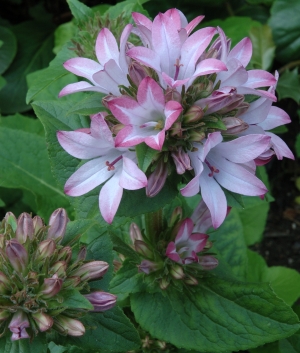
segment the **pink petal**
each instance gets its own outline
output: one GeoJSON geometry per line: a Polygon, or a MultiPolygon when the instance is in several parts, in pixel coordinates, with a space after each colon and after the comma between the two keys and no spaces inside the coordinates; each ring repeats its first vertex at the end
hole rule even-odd
{"type": "Polygon", "coordinates": [[[181,105],[178,102],[174,101],[170,101],[166,103],[166,104],[164,112],[166,117],[165,126],[165,130],[166,130],[170,129],[174,122],[177,120],[183,109],[181,105]]]}
{"type": "Polygon", "coordinates": [[[123,72],[127,74],[128,70],[128,64],[127,60],[129,60],[126,55],[126,46],[128,38],[131,32],[133,26],[131,24],[127,24],[129,25],[126,25],[121,35],[120,42],[120,50],[119,61],[120,67],[123,72]]]}
{"type": "Polygon", "coordinates": [[[284,157],[289,158],[293,160],[295,159],[293,154],[286,144],[281,138],[274,134],[269,132],[266,133],[266,134],[271,137],[272,148],[273,148],[276,155],[279,160],[282,160],[283,158],[284,157]]]}
{"type": "Polygon", "coordinates": [[[263,128],[265,130],[270,130],[274,128],[291,122],[291,120],[288,114],[283,110],[279,108],[274,106],[274,108],[272,105],[266,119],[259,124],[259,126],[263,128]]]}
{"type": "Polygon", "coordinates": [[[160,56],[152,50],[148,48],[142,47],[134,47],[127,51],[127,56],[128,56],[145,65],[150,67],[159,72],[161,72],[162,71],[160,61],[160,56]]]}
{"type": "Polygon", "coordinates": [[[137,128],[131,125],[127,125],[118,133],[115,139],[115,146],[118,147],[130,147],[135,146],[145,141],[145,136],[146,135],[142,134],[141,129],[137,129],[137,128]]]}
{"type": "Polygon", "coordinates": [[[96,42],[95,50],[98,61],[103,65],[109,61],[111,59],[112,59],[117,62],[119,61],[119,51],[117,43],[115,38],[108,28],[103,28],[99,33],[96,42]]]}
{"type": "Polygon", "coordinates": [[[193,230],[194,225],[192,220],[190,218],[186,218],[182,223],[180,226],[179,230],[175,239],[175,244],[186,241],[188,240],[193,230]]]}
{"type": "Polygon", "coordinates": [[[165,130],[163,130],[156,134],[145,138],[144,141],[147,145],[153,149],[161,151],[165,138],[165,130]]]}
{"type": "Polygon", "coordinates": [[[183,85],[187,83],[190,79],[191,78],[187,78],[182,80],[175,80],[166,74],[164,73],[162,73],[162,77],[163,79],[167,84],[169,86],[173,88],[175,88],[183,85]]]}
{"type": "Polygon", "coordinates": [[[186,26],[188,23],[186,18],[183,13],[179,10],[175,8],[173,8],[168,10],[163,14],[165,18],[173,24],[173,25],[177,30],[178,31],[182,28],[186,26]]]}
{"type": "Polygon", "coordinates": [[[191,249],[197,253],[198,253],[203,250],[206,244],[208,237],[208,235],[199,233],[193,233],[189,238],[190,249],[191,249]]]}
{"type": "Polygon", "coordinates": [[[92,77],[94,73],[103,69],[103,66],[93,60],[85,58],[78,57],[76,58],[72,58],[66,61],[63,65],[67,70],[73,73],[78,76],[84,77],[93,82],[93,81],[92,77]]]}
{"type": "Polygon", "coordinates": [[[78,81],[80,82],[73,83],[66,86],[59,92],[59,97],[62,97],[69,94],[85,91],[94,91],[108,94],[110,92],[105,89],[101,87],[95,86],[92,85],[84,81],[78,81]]]}
{"type": "Polygon", "coordinates": [[[220,71],[225,71],[227,70],[226,66],[222,61],[215,59],[207,59],[203,60],[197,65],[195,73],[193,74],[193,78],[195,77],[204,75],[212,73],[216,73],[220,71]]]}
{"type": "Polygon", "coordinates": [[[123,157],[123,165],[122,174],[121,174],[119,183],[122,188],[129,190],[134,190],[142,188],[146,186],[147,184],[147,178],[146,176],[138,167],[132,160],[124,156],[123,157]]]}
{"type": "Polygon", "coordinates": [[[198,16],[190,22],[189,23],[186,27],[185,25],[185,30],[186,30],[188,35],[192,32],[195,27],[203,20],[205,16],[198,16]]]}
{"type": "Polygon", "coordinates": [[[262,70],[249,70],[248,73],[248,79],[244,86],[246,87],[253,88],[266,87],[271,86],[276,84],[276,79],[273,75],[266,71],[262,70]]]}
{"type": "Polygon", "coordinates": [[[112,133],[109,128],[105,120],[106,113],[100,112],[102,113],[95,114],[91,116],[91,135],[99,140],[100,139],[107,142],[107,143],[113,147],[115,146],[114,140],[112,136],[112,133]]]}
{"type": "Polygon", "coordinates": [[[205,159],[210,150],[222,142],[223,138],[221,132],[215,132],[213,133],[209,133],[204,145],[199,145],[198,151],[198,155],[202,162],[204,162],[205,159]]]}
{"type": "Polygon", "coordinates": [[[275,95],[267,91],[259,90],[251,88],[244,86],[239,86],[241,87],[237,87],[237,93],[242,94],[250,94],[259,96],[264,97],[270,99],[275,102],[277,101],[277,99],[275,95]]]}
{"type": "Polygon", "coordinates": [[[152,30],[152,23],[150,19],[144,15],[140,13],[136,12],[132,12],[132,16],[134,20],[137,25],[142,25],[149,29],[150,30],[152,30]]]}
{"type": "Polygon", "coordinates": [[[132,124],[140,126],[141,125],[148,121],[148,116],[147,111],[136,102],[133,98],[127,96],[124,96],[113,99],[111,99],[108,103],[109,108],[114,116],[123,124],[127,125],[132,124]]]}
{"type": "Polygon", "coordinates": [[[221,82],[221,87],[228,86],[237,87],[242,85],[246,83],[248,78],[248,73],[246,70],[239,61],[235,59],[231,59],[231,60],[227,62],[227,67],[228,71],[219,73],[217,79],[222,81],[221,82]]]}
{"type": "Polygon", "coordinates": [[[166,252],[166,256],[170,258],[172,260],[176,262],[182,263],[180,262],[182,262],[180,257],[176,251],[176,247],[174,242],[170,242],[167,247],[166,252]]]}
{"type": "Polygon", "coordinates": [[[199,183],[199,177],[203,170],[203,163],[199,160],[196,152],[192,152],[188,154],[191,160],[191,164],[194,168],[195,176],[185,187],[180,190],[182,195],[188,197],[194,196],[195,195],[199,192],[200,188],[199,183]]]}
{"type": "Polygon", "coordinates": [[[242,39],[230,52],[228,55],[228,60],[234,58],[240,61],[245,68],[248,64],[251,58],[252,54],[252,43],[250,39],[250,38],[245,37],[247,38],[242,39]]]}
{"type": "Polygon", "coordinates": [[[240,116],[243,120],[244,121],[249,124],[257,124],[263,122],[267,117],[270,110],[271,104],[272,106],[272,101],[268,99],[264,98],[260,98],[250,104],[250,106],[246,112],[240,116]]]}
{"type": "Polygon", "coordinates": [[[156,81],[149,77],[145,77],[141,82],[138,88],[137,97],[138,103],[144,108],[150,111],[156,111],[160,113],[163,113],[164,108],[165,104],[165,100],[162,88],[160,87],[156,81]]]}

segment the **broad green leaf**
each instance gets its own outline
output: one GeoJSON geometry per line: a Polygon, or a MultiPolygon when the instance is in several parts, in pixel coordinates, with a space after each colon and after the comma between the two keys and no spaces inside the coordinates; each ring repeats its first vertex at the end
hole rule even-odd
{"type": "Polygon", "coordinates": [[[263,25],[259,26],[255,26],[250,28],[249,34],[253,47],[253,54],[250,62],[250,66],[252,64],[253,68],[258,69],[268,70],[271,66],[273,62],[275,54],[275,46],[272,37],[272,33],[271,28],[267,25],[263,25]]]}
{"type": "Polygon", "coordinates": [[[47,347],[46,338],[44,334],[43,333],[39,333],[39,335],[35,337],[33,341],[32,342],[28,339],[22,339],[14,341],[11,340],[11,337],[7,336],[1,337],[0,340],[0,349],[1,353],[38,353],[36,352],[43,353],[47,353],[47,347]]]}
{"type": "Polygon", "coordinates": [[[277,91],[279,100],[286,98],[291,98],[297,102],[295,103],[300,103],[300,81],[298,72],[297,67],[295,70],[291,71],[287,71],[282,74],[279,78],[278,84],[277,87],[277,91]]]}
{"type": "Polygon", "coordinates": [[[50,353],[82,353],[87,352],[82,348],[74,346],[70,346],[64,347],[66,346],[57,345],[53,342],[50,342],[48,345],[48,347],[50,351],[50,353]]]}
{"type": "Polygon", "coordinates": [[[5,203],[1,198],[0,201],[0,207],[5,207],[5,203]]]}
{"type": "Polygon", "coordinates": [[[72,21],[69,22],[65,23],[64,23],[57,27],[57,28],[54,33],[54,44],[53,53],[58,54],[65,44],[71,40],[75,35],[77,31],[76,27],[72,21]]]}
{"type": "MultiPolygon", "coordinates": [[[[279,351],[279,342],[277,341],[278,342],[274,342],[267,344],[266,344],[260,347],[258,347],[254,349],[249,350],[250,353],[284,353],[279,351]]],[[[288,352],[283,352],[286,353],[288,352]]]]}
{"type": "Polygon", "coordinates": [[[65,339],[65,343],[69,343],[79,347],[83,347],[88,351],[99,352],[99,348],[103,352],[111,352],[115,353],[120,352],[125,352],[139,348],[140,342],[139,335],[129,320],[120,308],[114,306],[114,308],[104,312],[87,315],[83,318],[81,320],[87,329],[84,335],[79,338],[68,337],[65,339]]]}
{"type": "Polygon", "coordinates": [[[68,110],[67,115],[74,114],[90,115],[95,114],[101,111],[104,111],[105,109],[102,103],[102,99],[105,95],[98,92],[99,93],[94,93],[86,92],[84,97],[85,98],[81,99],[68,110]]]}
{"type": "Polygon", "coordinates": [[[142,143],[136,146],[136,150],[139,168],[144,172],[146,172],[152,161],[157,154],[159,152],[151,148],[144,143],[142,143]]]}
{"type": "Polygon", "coordinates": [[[298,332],[292,336],[283,340],[279,341],[279,353],[299,353],[300,351],[300,331],[298,332]]]}
{"type": "Polygon", "coordinates": [[[6,86],[0,91],[0,106],[1,112],[7,114],[26,111],[31,108],[26,104],[25,99],[27,91],[27,87],[26,78],[27,74],[47,66],[49,62],[53,57],[52,49],[53,45],[53,41],[52,26],[47,25],[41,26],[40,23],[32,21],[26,21],[28,22],[23,22],[11,28],[18,41],[18,51],[14,60],[4,74],[4,77],[7,82],[6,86]]]}
{"type": "Polygon", "coordinates": [[[0,90],[6,85],[6,81],[3,76],[0,76],[0,90]]]}
{"type": "Polygon", "coordinates": [[[166,291],[166,296],[159,293],[137,293],[131,295],[131,303],[135,318],[142,328],[147,331],[154,337],[171,343],[179,347],[198,350],[200,346],[202,351],[208,353],[223,352],[227,350],[238,351],[256,347],[263,344],[290,336],[299,329],[298,319],[290,307],[280,300],[266,284],[255,284],[222,280],[217,278],[211,277],[202,280],[196,290],[185,289],[183,293],[171,289],[166,291]]]}
{"type": "Polygon", "coordinates": [[[283,62],[289,62],[295,60],[299,60],[300,52],[300,28],[299,19],[298,15],[300,11],[300,2],[297,0],[275,0],[271,9],[271,16],[269,20],[269,24],[272,29],[274,41],[276,45],[276,58],[283,62]]]}
{"type": "Polygon", "coordinates": [[[65,298],[66,298],[59,306],[71,309],[77,309],[77,308],[89,310],[93,310],[93,306],[88,299],[85,298],[78,290],[74,289],[70,289],[62,291],[61,295],[65,298]]]}
{"type": "MultiPolygon", "coordinates": [[[[36,201],[37,207],[34,211],[38,213],[43,217],[48,218],[55,208],[64,207],[68,209],[69,205],[68,199],[57,185],[52,175],[46,148],[46,142],[44,137],[36,133],[39,128],[35,128],[30,131],[30,127],[33,123],[32,119],[26,118],[21,119],[23,127],[19,125],[14,128],[2,126],[0,130],[0,145],[1,143],[0,154],[1,186],[9,188],[19,188],[30,191],[34,196],[36,201]]],[[[40,124],[40,121],[34,120],[36,125],[40,124]]]]}
{"type": "Polygon", "coordinates": [[[0,26],[0,36],[1,40],[3,43],[0,48],[0,74],[1,74],[6,71],[9,66],[12,62],[16,54],[17,50],[17,42],[14,33],[8,28],[0,26]]]}
{"type": "Polygon", "coordinates": [[[143,4],[149,1],[150,0],[128,0],[120,2],[119,3],[111,7],[104,13],[109,15],[109,17],[113,19],[117,17],[122,14],[124,15],[122,16],[128,17],[131,21],[131,16],[132,12],[139,12],[149,17],[148,12],[142,7],[142,3],[143,4]]]}
{"type": "Polygon", "coordinates": [[[296,154],[299,159],[300,155],[300,134],[297,134],[296,138],[295,147],[296,154]]]}
{"type": "Polygon", "coordinates": [[[24,115],[16,113],[17,114],[7,116],[5,117],[0,117],[0,127],[10,128],[10,129],[26,131],[26,132],[33,133],[39,135],[43,137],[45,136],[45,133],[42,124],[35,118],[28,117],[24,115]]]}
{"type": "Polygon", "coordinates": [[[133,261],[137,262],[137,264],[140,260],[140,258],[136,251],[134,250],[126,243],[112,231],[109,231],[110,237],[113,243],[114,250],[119,253],[120,253],[126,257],[128,257],[133,261]]]}
{"type": "Polygon", "coordinates": [[[81,21],[86,21],[91,17],[93,16],[93,12],[91,8],[87,7],[86,5],[81,2],[77,0],[67,0],[67,2],[72,13],[76,20],[81,21]]]}

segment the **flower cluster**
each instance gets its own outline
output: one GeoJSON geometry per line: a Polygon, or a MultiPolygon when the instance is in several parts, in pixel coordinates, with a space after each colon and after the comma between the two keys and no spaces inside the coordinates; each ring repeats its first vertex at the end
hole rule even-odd
{"type": "Polygon", "coordinates": [[[85,261],[86,249],[82,248],[75,261],[72,261],[72,247],[60,245],[65,233],[68,220],[65,209],[58,209],[50,216],[49,227],[45,226],[41,218],[37,216],[33,218],[27,213],[22,213],[17,219],[12,213],[8,212],[0,225],[0,322],[1,332],[12,332],[11,340],[16,340],[27,338],[32,338],[40,332],[48,331],[52,329],[63,335],[80,336],[85,333],[85,328],[79,319],[89,311],[101,312],[112,308],[116,302],[116,297],[112,294],[100,291],[90,292],[88,281],[101,278],[106,272],[109,265],[103,261],[85,261]],[[70,295],[75,291],[85,304],[81,308],[79,302],[77,308],[68,307],[65,303],[70,295]],[[84,291],[85,295],[79,292],[84,291]]]}
{"type": "Polygon", "coordinates": [[[269,130],[291,121],[283,110],[271,105],[276,100],[275,89],[279,74],[273,75],[263,70],[246,70],[252,54],[252,45],[249,38],[245,38],[232,48],[221,28],[206,27],[193,32],[194,28],[202,21],[203,16],[198,16],[189,23],[178,9],[172,9],[158,15],[152,21],[140,13],[132,13],[135,25],[128,24],[122,32],[119,44],[108,28],[102,28],[96,40],[95,53],[98,61],[82,57],[72,58],[64,63],[64,67],[71,72],[86,79],[66,86],[60,91],[60,96],[81,91],[94,91],[106,94],[103,103],[107,111],[92,116],[90,129],[58,132],[58,141],[67,152],[77,158],[90,160],[76,171],[66,183],[65,192],[72,196],[81,195],[107,181],[101,190],[99,202],[102,215],[107,222],[111,223],[119,206],[123,188],[133,190],[145,187],[147,196],[155,196],[163,187],[168,176],[173,173],[184,174],[186,186],[181,189],[182,196],[192,196],[200,192],[210,211],[214,228],[220,226],[226,216],[227,202],[223,188],[242,195],[263,196],[267,190],[265,186],[255,175],[257,165],[266,164],[275,154],[278,159],[294,157],[286,144],[269,130]],[[141,142],[157,152],[145,174],[137,166],[136,148],[141,142]],[[129,38],[139,38],[141,45],[133,45],[129,38]]]}
{"type": "Polygon", "coordinates": [[[156,232],[158,234],[143,234],[136,223],[131,223],[129,232],[132,246],[142,260],[138,265],[139,272],[145,273],[147,275],[154,275],[154,280],[159,282],[161,289],[166,289],[171,282],[176,282],[181,281],[188,285],[197,285],[198,282],[197,277],[204,271],[211,270],[218,266],[218,261],[212,254],[208,252],[212,245],[208,235],[204,233],[212,226],[212,220],[205,204],[202,200],[191,217],[183,219],[181,207],[176,207],[173,211],[168,223],[168,226],[158,230],[150,230],[151,233],[156,232]]]}

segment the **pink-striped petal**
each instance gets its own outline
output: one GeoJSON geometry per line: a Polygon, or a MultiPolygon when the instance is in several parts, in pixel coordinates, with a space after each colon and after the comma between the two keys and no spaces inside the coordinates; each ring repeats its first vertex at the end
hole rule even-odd
{"type": "Polygon", "coordinates": [[[168,102],[167,102],[165,107],[164,112],[166,118],[165,123],[165,130],[166,130],[170,129],[174,122],[177,120],[183,109],[181,105],[178,102],[174,101],[170,101],[168,102]]]}
{"type": "Polygon", "coordinates": [[[152,50],[148,48],[142,47],[134,47],[127,51],[127,56],[128,56],[145,65],[150,67],[159,72],[161,72],[162,71],[160,61],[160,56],[152,50]]]}
{"type": "Polygon", "coordinates": [[[109,108],[114,116],[123,124],[127,125],[132,124],[140,126],[141,125],[148,121],[148,116],[147,111],[136,102],[133,98],[124,96],[113,99],[111,99],[108,103],[109,108]]]}
{"type": "Polygon", "coordinates": [[[91,116],[91,135],[99,140],[105,141],[113,147],[114,147],[114,140],[112,136],[112,133],[109,128],[105,120],[105,118],[107,114],[106,112],[100,112],[102,113],[95,114],[91,116]]]}
{"type": "Polygon", "coordinates": [[[186,18],[183,13],[179,10],[175,8],[173,8],[168,10],[163,14],[165,19],[167,19],[168,22],[169,20],[177,30],[178,31],[182,28],[186,26],[188,23],[186,18]]]}
{"type": "Polygon", "coordinates": [[[164,108],[165,104],[165,100],[163,91],[156,81],[149,77],[145,77],[141,82],[138,88],[137,97],[138,103],[146,109],[150,111],[154,111],[158,112],[163,113],[164,108]]]}
{"type": "Polygon", "coordinates": [[[244,86],[247,87],[251,88],[268,87],[276,84],[276,78],[270,73],[266,71],[262,70],[249,70],[248,73],[248,79],[244,86]]]}
{"type": "Polygon", "coordinates": [[[84,77],[91,81],[92,82],[94,82],[92,78],[93,74],[103,69],[103,66],[93,60],[86,58],[76,57],[78,58],[72,58],[66,61],[63,65],[65,68],[67,70],[78,76],[84,77]]]}
{"type": "Polygon", "coordinates": [[[181,263],[181,259],[179,255],[176,250],[176,247],[174,242],[170,242],[167,247],[166,252],[166,256],[168,257],[172,260],[176,262],[177,262],[181,263]]]}
{"type": "Polygon", "coordinates": [[[119,182],[119,185],[125,189],[130,190],[134,190],[142,188],[146,186],[147,184],[147,178],[145,174],[139,169],[135,162],[134,162],[130,159],[124,156],[123,157],[123,166],[122,171],[119,182]]]}
{"type": "Polygon", "coordinates": [[[136,25],[140,25],[144,26],[151,31],[152,29],[152,23],[150,19],[144,15],[140,13],[136,12],[132,12],[132,16],[134,21],[136,24],[136,25]]]}
{"type": "Polygon", "coordinates": [[[165,130],[162,130],[156,134],[152,134],[151,136],[145,138],[144,141],[150,148],[161,151],[165,138],[165,130]]]}
{"type": "Polygon", "coordinates": [[[117,42],[115,38],[109,29],[105,28],[103,28],[99,33],[97,37],[95,49],[97,58],[99,62],[103,65],[112,59],[117,62],[119,61],[119,51],[117,42]]]}
{"type": "Polygon", "coordinates": [[[272,105],[266,119],[260,123],[259,122],[259,126],[263,128],[265,130],[270,130],[274,128],[291,122],[291,120],[288,114],[283,110],[277,107],[273,106],[272,105]]]}
{"type": "Polygon", "coordinates": [[[277,99],[275,95],[270,92],[266,91],[260,90],[255,89],[244,86],[239,86],[241,87],[237,87],[237,93],[242,94],[248,94],[255,95],[270,99],[275,102],[277,101],[277,99]]]}
{"type": "MultiPolygon", "coordinates": [[[[130,147],[135,146],[143,142],[144,142],[146,136],[145,135],[147,131],[146,129],[143,129],[144,131],[132,125],[127,125],[122,129],[120,130],[115,139],[115,146],[118,147],[130,147]]],[[[149,134],[153,132],[151,130],[151,132],[149,134]]]]}
{"type": "Polygon", "coordinates": [[[214,73],[216,73],[220,71],[226,71],[227,69],[226,65],[221,61],[216,59],[210,58],[212,59],[207,59],[203,60],[197,65],[195,73],[193,74],[193,78],[204,75],[214,73]]]}
{"type": "Polygon", "coordinates": [[[250,39],[250,38],[245,37],[247,38],[242,39],[230,52],[228,55],[227,59],[229,60],[233,58],[234,58],[240,61],[245,68],[248,64],[251,58],[252,54],[252,43],[250,39]]]}
{"type": "Polygon", "coordinates": [[[213,148],[222,142],[223,138],[221,132],[215,132],[213,133],[209,133],[204,145],[197,144],[198,152],[197,152],[199,159],[203,162],[204,162],[207,155],[210,151],[213,148]]]}
{"type": "Polygon", "coordinates": [[[185,26],[185,30],[186,30],[188,35],[190,35],[190,34],[197,25],[203,20],[205,16],[197,16],[197,17],[190,22],[189,22],[187,26],[185,26]]]}
{"type": "Polygon", "coordinates": [[[293,160],[295,159],[293,154],[286,144],[281,138],[274,134],[270,132],[266,132],[267,135],[271,137],[272,148],[273,148],[276,155],[279,160],[282,160],[283,158],[284,157],[289,158],[293,160]]]}
{"type": "Polygon", "coordinates": [[[120,47],[119,64],[122,71],[127,74],[128,72],[128,61],[129,59],[126,55],[126,46],[128,38],[131,32],[133,26],[131,24],[127,24],[129,25],[126,25],[121,35],[120,42],[120,47]]]}
{"type": "Polygon", "coordinates": [[[188,241],[189,238],[193,230],[194,225],[192,220],[190,218],[186,218],[182,223],[180,226],[179,230],[175,239],[175,244],[178,244],[182,242],[188,241]]]}
{"type": "Polygon", "coordinates": [[[69,94],[86,91],[94,91],[107,94],[110,92],[106,90],[106,89],[102,87],[94,86],[84,81],[80,81],[75,83],[69,84],[66,86],[60,91],[58,96],[61,97],[62,97],[69,94]]]}
{"type": "Polygon", "coordinates": [[[240,86],[246,83],[248,78],[248,73],[244,67],[242,65],[237,59],[232,59],[229,61],[227,61],[227,67],[228,71],[224,72],[224,71],[219,73],[217,79],[222,81],[221,82],[221,87],[229,86],[236,87],[240,86]]]}

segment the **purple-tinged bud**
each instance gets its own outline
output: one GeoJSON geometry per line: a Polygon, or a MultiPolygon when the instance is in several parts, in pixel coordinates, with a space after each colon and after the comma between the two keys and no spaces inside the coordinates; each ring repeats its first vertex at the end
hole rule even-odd
{"type": "Polygon", "coordinates": [[[194,277],[190,275],[187,275],[187,276],[184,280],[185,283],[189,285],[194,285],[194,286],[198,285],[198,280],[194,277]]]}
{"type": "Polygon", "coordinates": [[[139,272],[142,272],[146,274],[151,274],[149,273],[154,272],[158,270],[161,266],[158,264],[149,260],[142,260],[140,265],[138,265],[138,268],[139,272]]]}
{"type": "Polygon", "coordinates": [[[164,277],[166,278],[162,278],[159,283],[160,288],[163,290],[167,289],[168,285],[169,287],[169,282],[168,278],[164,277]]]}
{"type": "Polygon", "coordinates": [[[38,273],[33,271],[29,271],[27,275],[27,282],[30,287],[39,287],[39,275],[38,273]]]}
{"type": "Polygon", "coordinates": [[[15,216],[12,212],[7,212],[5,215],[5,219],[6,223],[10,225],[14,232],[16,231],[17,227],[17,220],[15,216]]]}
{"type": "Polygon", "coordinates": [[[58,252],[58,260],[63,260],[67,262],[67,263],[71,260],[72,256],[72,250],[70,246],[67,246],[63,248],[58,252]]]}
{"type": "Polygon", "coordinates": [[[10,312],[6,310],[0,309],[0,324],[1,322],[1,321],[5,321],[6,319],[10,317],[11,313],[10,312]]]}
{"type": "Polygon", "coordinates": [[[172,213],[169,224],[169,226],[171,229],[174,225],[182,220],[183,212],[181,207],[179,206],[175,208],[172,213]]]}
{"type": "Polygon", "coordinates": [[[174,163],[176,167],[176,171],[178,175],[184,174],[186,170],[192,170],[193,168],[191,167],[190,160],[188,153],[184,152],[182,148],[183,147],[179,147],[177,151],[172,152],[171,155],[173,159],[174,163]]]}
{"type": "Polygon", "coordinates": [[[66,277],[66,275],[67,263],[64,261],[58,261],[51,267],[49,271],[50,273],[54,273],[60,278],[66,277]]]}
{"type": "Polygon", "coordinates": [[[46,278],[45,277],[44,282],[41,288],[40,294],[41,294],[43,298],[47,299],[52,297],[56,295],[61,289],[62,288],[63,280],[59,278],[57,274],[55,274],[50,278],[46,278]]]}
{"type": "Polygon", "coordinates": [[[182,99],[181,94],[175,89],[169,88],[166,90],[165,97],[165,101],[166,103],[170,101],[176,101],[180,103],[181,103],[182,99]]]}
{"type": "Polygon", "coordinates": [[[153,259],[153,253],[149,247],[144,241],[140,240],[135,240],[134,245],[135,251],[144,257],[151,259],[153,259]]]}
{"type": "Polygon", "coordinates": [[[52,327],[53,323],[53,318],[46,314],[42,312],[37,312],[39,313],[33,313],[32,316],[35,322],[38,327],[39,331],[43,332],[46,331],[52,327]]]}
{"type": "Polygon", "coordinates": [[[208,255],[203,256],[199,257],[198,263],[200,264],[202,269],[205,270],[211,270],[217,267],[218,265],[218,261],[215,257],[208,255]]]}
{"type": "Polygon", "coordinates": [[[78,320],[62,315],[58,315],[55,319],[54,324],[54,326],[56,330],[63,334],[67,334],[71,336],[82,336],[85,332],[85,328],[82,323],[78,320]]]}
{"type": "Polygon", "coordinates": [[[28,263],[28,254],[26,250],[23,245],[21,245],[16,239],[12,239],[8,241],[6,241],[6,254],[10,262],[13,267],[17,272],[22,273],[26,270],[26,267],[28,263]]]}
{"type": "Polygon", "coordinates": [[[170,271],[171,276],[176,279],[179,280],[184,278],[185,276],[183,269],[180,265],[173,265],[170,271]]]}
{"type": "Polygon", "coordinates": [[[34,231],[32,216],[25,212],[19,215],[17,222],[16,237],[16,239],[22,244],[26,243],[27,237],[29,237],[29,239],[33,239],[34,231]]]}
{"type": "Polygon", "coordinates": [[[13,316],[10,323],[8,327],[9,327],[10,331],[13,333],[11,339],[13,341],[25,338],[30,338],[30,337],[26,331],[26,328],[30,327],[30,324],[28,320],[27,316],[22,310],[18,310],[13,316]]]}
{"type": "Polygon", "coordinates": [[[10,287],[10,282],[6,275],[4,273],[0,271],[0,294],[4,294],[10,287]]]}
{"type": "Polygon", "coordinates": [[[225,132],[225,134],[234,134],[232,135],[238,134],[248,129],[249,125],[247,123],[240,119],[235,117],[227,117],[222,119],[223,123],[225,124],[227,129],[225,132]]]}
{"type": "Polygon", "coordinates": [[[72,276],[79,276],[81,279],[81,281],[87,281],[97,279],[103,277],[106,272],[108,269],[109,265],[107,262],[101,261],[92,261],[82,265],[82,266],[75,270],[72,274],[72,276]]]}
{"type": "Polygon", "coordinates": [[[141,231],[137,224],[133,222],[130,226],[129,232],[132,243],[133,245],[137,239],[138,240],[142,241],[143,239],[141,231]]]}
{"type": "Polygon", "coordinates": [[[201,142],[206,136],[205,137],[205,132],[201,131],[194,130],[189,133],[189,140],[192,141],[197,142],[201,142]]]}
{"type": "Polygon", "coordinates": [[[168,174],[167,162],[165,164],[162,157],[158,162],[156,167],[154,171],[148,178],[148,183],[146,187],[146,195],[149,197],[153,197],[157,195],[163,187],[167,178],[168,174]]]}
{"type": "Polygon", "coordinates": [[[203,250],[208,250],[212,248],[213,244],[213,242],[209,240],[207,240],[205,246],[203,250]]]}
{"type": "Polygon", "coordinates": [[[42,218],[38,216],[35,216],[33,219],[33,224],[35,235],[44,225],[42,218]]]}
{"type": "Polygon", "coordinates": [[[94,308],[93,312],[102,312],[110,309],[115,306],[117,298],[115,295],[108,293],[100,291],[98,291],[85,295],[84,296],[90,301],[94,308]]]}
{"type": "Polygon", "coordinates": [[[49,227],[47,236],[48,240],[49,238],[56,239],[60,237],[62,238],[64,236],[66,229],[67,223],[69,220],[67,216],[66,210],[62,208],[58,208],[60,209],[55,210],[50,217],[49,223],[49,227]]]}
{"type": "Polygon", "coordinates": [[[138,86],[145,77],[149,76],[149,73],[147,69],[139,63],[135,61],[132,61],[128,68],[129,75],[131,79],[136,86],[138,86]]]}
{"type": "Polygon", "coordinates": [[[194,123],[200,120],[204,116],[204,112],[202,108],[196,105],[193,105],[183,116],[183,122],[188,124],[190,123],[194,123]]]}
{"type": "Polygon", "coordinates": [[[38,261],[45,260],[45,258],[49,257],[53,254],[56,249],[56,244],[54,240],[52,239],[47,239],[38,244],[36,255],[36,260],[38,261]]]}
{"type": "Polygon", "coordinates": [[[77,262],[82,261],[84,261],[86,257],[87,251],[86,247],[84,246],[82,247],[81,248],[77,256],[77,262]]]}

